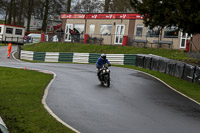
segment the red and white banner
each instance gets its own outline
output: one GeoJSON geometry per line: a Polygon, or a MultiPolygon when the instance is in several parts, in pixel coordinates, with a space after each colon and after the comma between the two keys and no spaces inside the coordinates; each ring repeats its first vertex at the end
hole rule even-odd
{"type": "Polygon", "coordinates": [[[143,19],[143,17],[139,14],[62,14],[61,17],[63,19],[143,19]]]}
{"type": "Polygon", "coordinates": [[[85,19],[85,15],[87,14],[61,14],[61,18],[64,19],[62,18],[71,19],[85,19]]]}

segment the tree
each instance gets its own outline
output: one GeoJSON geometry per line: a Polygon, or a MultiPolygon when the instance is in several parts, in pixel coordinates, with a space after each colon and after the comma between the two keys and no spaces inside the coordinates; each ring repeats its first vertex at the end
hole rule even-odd
{"type": "Polygon", "coordinates": [[[103,11],[103,6],[105,5],[97,0],[92,0],[94,1],[88,0],[82,0],[80,3],[79,1],[75,4],[77,5],[73,7],[72,12],[81,13],[98,13],[103,11]]]}
{"type": "Polygon", "coordinates": [[[29,33],[30,29],[30,25],[32,13],[33,12],[34,0],[29,0],[28,2],[28,6],[27,19],[28,20],[27,23],[27,30],[29,33]]]}
{"type": "Polygon", "coordinates": [[[192,0],[194,1],[186,0],[169,0],[171,1],[165,0],[141,0],[143,1],[135,0],[130,0],[133,8],[139,13],[144,16],[144,24],[152,29],[155,27],[160,27],[161,29],[165,27],[165,26],[169,27],[174,26],[178,26],[179,29],[190,34],[195,34],[200,33],[200,29],[198,28],[200,25],[200,1],[198,0],[192,0]]]}
{"type": "Polygon", "coordinates": [[[133,12],[132,9],[132,7],[130,5],[130,1],[126,0],[112,0],[109,6],[109,11],[112,12],[129,12],[129,11],[133,12]]]}
{"type": "Polygon", "coordinates": [[[105,12],[109,12],[110,4],[111,0],[105,0],[104,11],[105,12]]]}
{"type": "Polygon", "coordinates": [[[23,26],[22,25],[22,21],[21,23],[22,19],[23,12],[24,4],[24,0],[21,0],[20,9],[19,7],[20,10],[19,15],[19,19],[17,25],[23,26]]]}
{"type": "Polygon", "coordinates": [[[53,20],[53,17],[56,15],[60,14],[62,11],[62,5],[64,5],[64,4],[63,0],[45,0],[44,6],[45,8],[43,16],[42,31],[46,31],[48,20],[53,20]]]}
{"type": "Polygon", "coordinates": [[[70,12],[71,10],[70,11],[71,7],[71,0],[68,0],[67,7],[67,12],[70,12]]]}
{"type": "Polygon", "coordinates": [[[46,31],[47,25],[47,21],[49,9],[49,0],[45,0],[45,11],[43,19],[42,27],[42,31],[46,31]]]}
{"type": "Polygon", "coordinates": [[[28,21],[26,25],[27,29],[27,31],[30,31],[30,25],[31,19],[32,17],[40,19],[43,19],[44,23],[43,26],[43,30],[46,31],[45,27],[47,26],[47,19],[50,19],[58,15],[60,15],[60,13],[64,11],[64,7],[66,11],[66,8],[62,5],[66,5],[66,0],[0,0],[0,13],[4,15],[5,17],[5,23],[7,24],[11,24],[24,25],[23,21],[26,17],[28,21]],[[46,4],[47,3],[49,4],[46,4]]]}
{"type": "Polygon", "coordinates": [[[13,9],[13,0],[11,0],[9,6],[9,11],[8,9],[9,13],[7,24],[11,24],[12,20],[12,15],[13,11],[12,13],[13,9]]]}

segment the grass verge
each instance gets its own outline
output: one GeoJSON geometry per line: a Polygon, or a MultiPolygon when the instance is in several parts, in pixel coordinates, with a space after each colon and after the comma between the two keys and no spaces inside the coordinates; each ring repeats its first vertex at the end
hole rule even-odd
{"type": "Polygon", "coordinates": [[[135,66],[127,66],[129,65],[120,66],[116,65],[119,67],[129,68],[131,69],[138,70],[144,72],[145,72],[154,76],[160,79],[178,91],[189,97],[193,99],[199,103],[200,103],[200,86],[197,84],[186,81],[179,78],[174,77],[170,75],[165,74],[157,71],[154,71],[142,68],[139,68],[135,66]]]}
{"type": "Polygon", "coordinates": [[[71,133],[72,131],[58,122],[51,116],[49,114],[44,108],[41,102],[42,96],[43,98],[44,89],[50,81],[54,75],[46,74],[34,71],[19,69],[0,67],[0,95],[1,93],[0,100],[0,114],[7,126],[10,132],[15,133],[56,133],[54,132],[63,133],[71,133]]]}
{"type": "Polygon", "coordinates": [[[4,44],[0,43],[0,46],[7,46],[4,44]]]}
{"type": "Polygon", "coordinates": [[[200,60],[194,59],[189,57],[184,51],[178,50],[161,49],[149,48],[140,48],[129,46],[118,46],[100,45],[85,44],[69,43],[37,43],[39,44],[30,45],[26,45],[21,48],[24,50],[30,51],[47,52],[70,52],[89,53],[97,53],[116,54],[152,54],[157,55],[168,58],[183,61],[189,63],[195,64],[199,64],[200,66],[200,60]]]}

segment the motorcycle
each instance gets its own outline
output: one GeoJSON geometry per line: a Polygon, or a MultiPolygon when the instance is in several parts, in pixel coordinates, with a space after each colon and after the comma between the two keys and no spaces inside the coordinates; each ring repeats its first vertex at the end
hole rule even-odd
{"type": "Polygon", "coordinates": [[[106,65],[102,65],[104,66],[99,70],[98,78],[102,85],[109,87],[110,85],[110,71],[106,65]]]}

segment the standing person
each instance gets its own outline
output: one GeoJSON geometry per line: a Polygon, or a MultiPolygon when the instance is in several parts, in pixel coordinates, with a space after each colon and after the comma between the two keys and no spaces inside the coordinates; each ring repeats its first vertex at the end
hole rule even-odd
{"type": "Polygon", "coordinates": [[[71,42],[74,42],[74,34],[75,34],[74,30],[69,29],[69,32],[71,36],[71,42]]]}
{"type": "Polygon", "coordinates": [[[10,58],[10,54],[12,49],[12,45],[13,44],[9,43],[7,48],[8,54],[8,58],[10,58]]]}
{"type": "Polygon", "coordinates": [[[78,42],[80,42],[80,33],[75,27],[74,29],[75,41],[78,42]]]}

